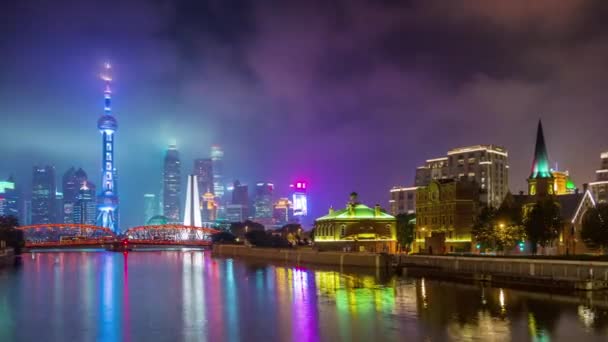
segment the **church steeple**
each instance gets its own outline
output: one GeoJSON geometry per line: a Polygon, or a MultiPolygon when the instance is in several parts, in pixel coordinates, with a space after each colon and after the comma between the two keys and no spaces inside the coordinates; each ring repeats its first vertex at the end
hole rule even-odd
{"type": "Polygon", "coordinates": [[[536,141],[534,158],[530,177],[528,179],[528,191],[529,195],[537,196],[554,195],[554,179],[550,169],[547,149],[546,149],[541,121],[539,119],[536,141]]]}
{"type": "Polygon", "coordinates": [[[534,158],[532,166],[531,174],[529,178],[533,179],[540,178],[551,178],[552,176],[550,169],[548,155],[544,139],[542,124],[541,120],[539,120],[538,124],[536,141],[534,158]]]}

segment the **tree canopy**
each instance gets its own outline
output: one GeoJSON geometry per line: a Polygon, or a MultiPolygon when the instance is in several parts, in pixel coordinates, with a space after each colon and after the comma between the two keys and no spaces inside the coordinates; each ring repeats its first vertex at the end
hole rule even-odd
{"type": "Polygon", "coordinates": [[[22,248],[25,246],[25,241],[23,231],[16,229],[19,225],[18,219],[13,216],[0,216],[0,240],[6,241],[7,246],[14,248],[16,253],[20,253],[22,248]]]}
{"type": "Polygon", "coordinates": [[[415,214],[409,214],[401,213],[396,216],[396,234],[397,240],[400,246],[405,247],[409,252],[410,246],[413,242],[415,238],[415,222],[411,222],[416,218],[415,214]]]}
{"type": "Polygon", "coordinates": [[[582,220],[581,237],[586,246],[593,249],[596,248],[601,248],[604,252],[608,252],[608,204],[604,203],[601,203],[596,206],[589,208],[585,213],[582,220]]]}
{"type": "Polygon", "coordinates": [[[524,221],[525,230],[531,244],[532,252],[535,255],[537,251],[537,245],[541,245],[543,247],[547,247],[559,236],[559,232],[563,225],[563,220],[560,211],[560,206],[551,198],[537,201],[528,212],[524,221]]]}

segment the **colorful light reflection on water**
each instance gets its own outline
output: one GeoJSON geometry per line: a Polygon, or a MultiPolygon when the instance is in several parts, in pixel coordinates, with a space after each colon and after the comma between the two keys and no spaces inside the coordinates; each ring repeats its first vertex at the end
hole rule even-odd
{"type": "Polygon", "coordinates": [[[247,262],[243,260],[213,258],[207,251],[160,251],[123,254],[115,253],[58,252],[27,255],[19,267],[0,270],[0,341],[288,341],[370,341],[374,340],[445,341],[568,341],[575,338],[587,341],[608,341],[608,294],[596,294],[592,297],[575,297],[551,295],[403,277],[378,277],[370,274],[247,262]]]}

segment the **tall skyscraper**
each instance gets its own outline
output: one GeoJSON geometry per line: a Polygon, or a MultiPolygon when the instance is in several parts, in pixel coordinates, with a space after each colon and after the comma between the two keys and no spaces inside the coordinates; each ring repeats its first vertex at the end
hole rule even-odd
{"type": "Polygon", "coordinates": [[[272,223],[273,211],[273,198],[274,186],[272,183],[264,182],[257,182],[255,190],[255,199],[254,203],[255,211],[255,217],[256,221],[266,225],[272,223]]]}
{"type": "Polygon", "coordinates": [[[81,183],[73,210],[73,215],[72,219],[73,223],[95,225],[96,223],[96,214],[97,206],[95,194],[96,189],[94,184],[86,180],[81,183]]]}
{"type": "Polygon", "coordinates": [[[63,218],[63,223],[74,223],[74,209],[81,186],[89,179],[86,173],[81,167],[77,170],[73,167],[69,168],[63,176],[62,183],[63,201],[61,209],[62,210],[61,214],[63,218]]]}
{"type": "Polygon", "coordinates": [[[31,220],[32,224],[39,224],[56,223],[56,192],[55,169],[53,166],[40,167],[36,166],[33,169],[32,198],[31,203],[31,220]]]}
{"type": "Polygon", "coordinates": [[[215,189],[214,187],[213,168],[213,163],[211,158],[204,158],[200,159],[196,159],[194,162],[194,170],[193,174],[197,176],[199,194],[202,196],[204,193],[209,192],[214,193],[215,189]]]}
{"type": "Polygon", "coordinates": [[[292,190],[292,201],[294,216],[303,217],[307,216],[308,210],[308,201],[307,192],[308,184],[303,181],[299,181],[289,186],[292,190]]]}
{"type": "Polygon", "coordinates": [[[151,218],[156,216],[159,215],[159,202],[158,202],[155,194],[153,194],[147,193],[149,194],[144,194],[144,225],[148,224],[151,218]]]}
{"type": "Polygon", "coordinates": [[[164,160],[163,185],[163,215],[172,223],[180,222],[180,206],[181,184],[180,157],[176,145],[169,145],[164,160]]]}
{"type": "Polygon", "coordinates": [[[111,67],[109,63],[105,63],[104,70],[101,76],[105,83],[104,98],[104,114],[98,119],[98,128],[102,136],[102,170],[101,191],[98,197],[97,218],[97,225],[108,228],[116,233],[120,233],[118,217],[119,203],[119,199],[116,184],[116,172],[114,152],[115,133],[118,127],[116,119],[112,113],[111,108],[111,85],[112,77],[110,73],[111,67]]]}
{"type": "Polygon", "coordinates": [[[214,194],[221,199],[223,196],[225,191],[223,181],[223,161],[224,153],[219,145],[212,145],[211,150],[212,170],[213,174],[214,194]]]}
{"type": "Polygon", "coordinates": [[[203,222],[213,222],[217,220],[218,210],[218,203],[216,202],[216,198],[211,192],[207,192],[200,197],[202,198],[201,205],[201,214],[203,222]]]}
{"type": "Polygon", "coordinates": [[[245,211],[243,216],[247,217],[249,204],[249,194],[248,185],[239,183],[241,182],[237,180],[233,183],[232,197],[231,200],[231,204],[236,205],[241,205],[245,211]]]}
{"type": "Polygon", "coordinates": [[[184,218],[183,222],[185,226],[189,226],[202,227],[201,210],[200,201],[200,197],[198,191],[198,183],[196,175],[188,175],[187,184],[185,209],[184,218]]]}
{"type": "Polygon", "coordinates": [[[5,181],[0,181],[0,216],[13,216],[19,219],[18,199],[18,195],[14,180],[11,176],[5,181]]]}
{"type": "Polygon", "coordinates": [[[508,151],[502,147],[494,145],[475,145],[449,150],[446,157],[435,158],[426,160],[425,165],[418,167],[416,173],[415,186],[428,186],[432,180],[447,179],[467,180],[474,181],[478,184],[483,193],[482,202],[494,207],[499,207],[508,191],[508,151]]]}

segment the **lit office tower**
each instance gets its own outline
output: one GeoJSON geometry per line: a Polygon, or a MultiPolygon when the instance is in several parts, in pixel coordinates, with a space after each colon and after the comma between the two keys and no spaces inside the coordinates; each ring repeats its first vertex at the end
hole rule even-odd
{"type": "Polygon", "coordinates": [[[601,163],[600,168],[596,170],[596,181],[589,183],[589,188],[596,201],[600,203],[608,203],[608,151],[605,152],[601,153],[601,163]]]}
{"type": "Polygon", "coordinates": [[[281,198],[273,205],[273,217],[275,224],[279,225],[283,225],[293,221],[293,208],[292,204],[288,198],[281,198]]]}
{"type": "Polygon", "coordinates": [[[159,215],[158,202],[155,194],[153,194],[147,193],[149,194],[144,194],[144,225],[148,223],[152,217],[159,215]]]}
{"type": "Polygon", "coordinates": [[[31,224],[38,224],[55,223],[56,219],[56,212],[55,208],[56,196],[55,167],[51,166],[40,167],[36,166],[33,170],[32,198],[31,203],[31,224]]]}
{"type": "Polygon", "coordinates": [[[9,179],[5,181],[0,181],[0,216],[13,216],[19,219],[18,198],[15,183],[12,177],[9,177],[9,179]]]}
{"type": "Polygon", "coordinates": [[[241,184],[237,179],[233,184],[231,194],[231,203],[226,206],[226,219],[230,222],[241,222],[245,220],[249,217],[249,201],[248,186],[245,184],[241,184]]]}
{"type": "Polygon", "coordinates": [[[466,180],[475,181],[479,186],[483,194],[482,201],[495,208],[499,207],[508,191],[508,153],[505,148],[495,145],[477,145],[457,148],[448,151],[447,156],[436,158],[426,160],[425,164],[416,169],[415,186],[426,186],[430,184],[431,180],[446,179],[466,180]]]}
{"type": "MultiPolygon", "coordinates": [[[[209,193],[213,198],[214,189],[212,160],[209,158],[205,158],[203,159],[196,159],[194,162],[193,174],[197,176],[198,188],[198,192],[200,197],[201,209],[204,222],[205,221],[211,221],[209,216],[205,204],[208,204],[204,197],[205,196],[209,197],[209,193]]],[[[215,200],[213,204],[215,206],[215,200]]]]}
{"type": "Polygon", "coordinates": [[[307,187],[307,183],[303,181],[299,181],[289,186],[292,190],[292,197],[293,215],[297,217],[303,217],[307,216],[308,208],[307,187]]]}
{"type": "Polygon", "coordinates": [[[185,208],[183,225],[190,226],[201,227],[202,225],[201,213],[200,198],[198,191],[198,183],[196,175],[188,175],[187,183],[185,208]]]}
{"type": "Polygon", "coordinates": [[[108,228],[114,232],[119,233],[119,224],[118,220],[119,200],[116,184],[116,172],[114,152],[115,133],[118,127],[116,119],[112,113],[111,108],[111,85],[112,77],[110,73],[111,67],[109,63],[106,63],[101,78],[105,82],[104,97],[104,113],[98,120],[98,128],[102,136],[102,175],[100,191],[97,203],[97,225],[108,228]]]}
{"type": "Polygon", "coordinates": [[[271,223],[273,215],[273,196],[274,186],[272,183],[264,182],[259,182],[256,184],[254,205],[255,209],[255,217],[256,221],[266,225],[271,223]]]}
{"type": "Polygon", "coordinates": [[[74,209],[80,189],[83,183],[87,181],[88,178],[86,173],[81,167],[77,170],[73,167],[69,168],[63,176],[62,183],[63,201],[61,209],[61,213],[64,223],[74,223],[74,209]]]}
{"type": "Polygon", "coordinates": [[[166,153],[164,160],[163,185],[163,215],[172,223],[180,222],[180,206],[181,184],[180,161],[179,154],[176,145],[170,145],[166,153]]]}
{"type": "Polygon", "coordinates": [[[210,158],[204,158],[202,159],[196,159],[194,162],[194,170],[193,174],[197,176],[199,190],[199,194],[202,196],[204,193],[209,192],[214,193],[214,185],[212,161],[210,158]]]}
{"type": "Polygon", "coordinates": [[[214,144],[211,148],[211,158],[212,162],[213,182],[214,188],[213,192],[216,197],[222,198],[224,194],[223,173],[223,161],[224,153],[220,146],[214,144]]]}
{"type": "Polygon", "coordinates": [[[81,183],[73,210],[73,223],[81,224],[96,225],[96,214],[97,206],[95,194],[96,189],[94,184],[86,180],[81,183]]]}

